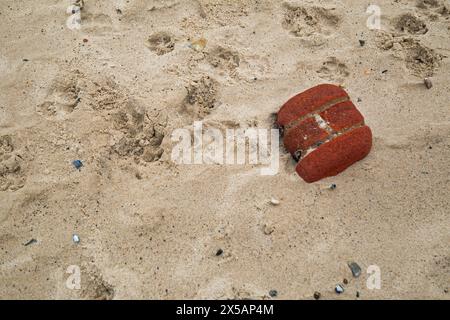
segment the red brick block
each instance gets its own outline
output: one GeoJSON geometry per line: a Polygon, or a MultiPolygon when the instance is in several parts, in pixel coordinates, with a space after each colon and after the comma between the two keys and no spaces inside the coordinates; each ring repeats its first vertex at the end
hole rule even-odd
{"type": "Polygon", "coordinates": [[[315,144],[319,141],[324,140],[329,137],[329,133],[318,125],[314,118],[308,118],[303,121],[298,125],[294,127],[287,131],[284,140],[284,145],[287,150],[293,155],[297,150],[306,150],[315,144]]]}
{"type": "Polygon", "coordinates": [[[364,118],[351,101],[347,101],[345,102],[339,103],[320,113],[320,115],[329,125],[332,129],[336,131],[340,131],[346,129],[362,124],[364,122],[364,118]]]}
{"type": "Polygon", "coordinates": [[[335,104],[341,101],[349,100],[347,93],[338,86],[327,84],[322,84],[307,90],[293,97],[284,104],[278,113],[277,119],[278,125],[285,126],[292,121],[303,117],[318,109],[318,107],[325,106],[330,103],[335,104]]]}
{"type": "Polygon", "coordinates": [[[372,136],[370,128],[367,125],[342,134],[329,142],[321,145],[315,150],[303,158],[298,164],[296,168],[297,173],[307,182],[314,182],[326,177],[333,176],[338,174],[354,163],[364,158],[370,151],[372,144],[372,136]]]}
{"type": "Polygon", "coordinates": [[[295,96],[283,105],[277,115],[277,124],[284,132],[283,142],[286,148],[298,161],[296,172],[308,183],[339,174],[354,163],[364,158],[370,151],[372,144],[372,134],[370,128],[364,124],[364,118],[354,105],[345,91],[336,85],[323,84],[305,91],[295,96]]]}

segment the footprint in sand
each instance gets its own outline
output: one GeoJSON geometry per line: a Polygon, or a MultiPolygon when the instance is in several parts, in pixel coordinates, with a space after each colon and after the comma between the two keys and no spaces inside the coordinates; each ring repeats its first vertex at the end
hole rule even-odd
{"type": "Polygon", "coordinates": [[[431,20],[435,20],[438,19],[439,15],[445,17],[449,16],[450,12],[450,10],[449,3],[441,0],[418,0],[416,5],[424,14],[428,15],[431,20]]]}
{"type": "Polygon", "coordinates": [[[256,78],[261,78],[265,76],[270,65],[266,57],[251,53],[239,52],[231,48],[220,46],[215,46],[206,55],[206,60],[210,66],[212,66],[217,73],[218,78],[220,82],[222,76],[225,76],[226,80],[230,80],[229,78],[236,80],[252,81],[256,78]]]}
{"type": "Polygon", "coordinates": [[[207,60],[213,67],[224,71],[231,75],[235,72],[236,68],[238,68],[240,64],[240,57],[239,52],[219,46],[212,49],[208,54],[207,60]]]}
{"type": "Polygon", "coordinates": [[[209,114],[216,107],[217,99],[217,89],[218,85],[215,80],[208,76],[203,76],[199,79],[195,80],[191,82],[187,88],[187,94],[184,100],[182,109],[186,111],[190,114],[195,118],[202,119],[209,114]]]}
{"type": "Polygon", "coordinates": [[[428,77],[433,75],[435,71],[440,65],[443,56],[435,52],[434,50],[423,45],[419,41],[409,38],[405,38],[407,39],[403,39],[399,42],[403,50],[405,58],[406,63],[406,67],[415,75],[421,77],[428,77]]]}
{"type": "Polygon", "coordinates": [[[158,32],[153,34],[147,39],[147,40],[146,44],[149,49],[157,55],[159,56],[164,55],[174,50],[175,44],[175,42],[172,35],[166,32],[158,32]]]}
{"type": "Polygon", "coordinates": [[[439,4],[439,0],[418,0],[417,3],[417,7],[420,8],[424,9],[433,8],[439,7],[440,3],[439,4]]]}
{"type": "Polygon", "coordinates": [[[54,80],[48,92],[44,102],[43,102],[37,106],[36,111],[40,114],[45,116],[50,119],[60,119],[73,112],[81,100],[79,96],[81,90],[78,84],[76,71],[74,74],[66,75],[61,76],[54,80]]]}
{"type": "Polygon", "coordinates": [[[423,21],[414,15],[409,13],[405,13],[395,18],[393,22],[395,30],[402,32],[405,32],[411,34],[416,34],[420,35],[428,33],[428,29],[424,21],[423,21]]]}
{"type": "Polygon", "coordinates": [[[13,145],[12,137],[8,135],[3,135],[5,136],[0,136],[0,191],[16,191],[24,186],[25,179],[25,175],[22,168],[23,158],[15,150],[14,143],[13,145]]]}
{"type": "Polygon", "coordinates": [[[121,157],[134,157],[135,161],[153,162],[159,160],[164,151],[161,145],[164,138],[167,122],[167,117],[166,113],[160,110],[151,110],[147,111],[136,105],[133,101],[129,101],[123,108],[112,116],[115,129],[120,132],[121,138],[113,145],[112,150],[121,157]]]}
{"type": "Polygon", "coordinates": [[[284,4],[285,10],[284,18],[281,25],[292,34],[298,37],[308,37],[316,35],[330,35],[337,27],[340,23],[340,17],[331,11],[333,10],[315,6],[308,7],[306,6],[296,6],[289,4],[284,4]]]}
{"type": "Polygon", "coordinates": [[[421,77],[428,77],[433,75],[440,65],[443,58],[443,56],[434,50],[423,45],[417,40],[412,38],[394,37],[391,33],[382,32],[377,35],[376,43],[378,48],[386,51],[393,50],[396,56],[404,60],[407,68],[414,75],[421,77]]]}
{"type": "Polygon", "coordinates": [[[416,4],[417,8],[425,10],[432,9],[436,10],[440,13],[443,14],[447,13],[448,15],[448,9],[446,1],[438,0],[418,0],[416,4]]]}
{"type": "Polygon", "coordinates": [[[321,67],[316,71],[321,78],[328,80],[340,82],[344,80],[344,78],[348,77],[350,73],[348,68],[345,63],[341,62],[335,57],[330,57],[325,61],[323,62],[321,67]]]}
{"type": "Polygon", "coordinates": [[[81,27],[84,32],[99,35],[111,33],[113,30],[113,22],[110,16],[102,13],[86,12],[85,8],[81,13],[81,27]]]}

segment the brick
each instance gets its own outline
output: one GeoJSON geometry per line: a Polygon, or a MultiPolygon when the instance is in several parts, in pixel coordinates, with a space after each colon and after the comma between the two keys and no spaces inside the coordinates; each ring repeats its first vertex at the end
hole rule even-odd
{"type": "Polygon", "coordinates": [[[329,126],[335,131],[341,131],[349,128],[356,125],[363,123],[364,118],[351,101],[347,101],[345,102],[339,103],[320,113],[320,115],[324,120],[328,122],[329,126]]]}
{"type": "Polygon", "coordinates": [[[277,122],[279,126],[286,126],[293,121],[298,119],[320,108],[326,104],[331,103],[336,100],[343,100],[348,99],[348,94],[341,88],[337,86],[329,84],[322,84],[307,90],[293,97],[283,105],[277,115],[277,122]]]}
{"type": "Polygon", "coordinates": [[[296,168],[297,173],[308,183],[314,182],[324,178],[337,175],[356,162],[366,157],[370,151],[372,144],[372,134],[369,126],[364,126],[348,132],[327,143],[323,144],[309,154],[299,162],[296,168]]]}
{"type": "Polygon", "coordinates": [[[283,105],[277,115],[277,125],[285,130],[283,140],[285,148],[294,156],[298,157],[298,150],[302,155],[296,168],[297,173],[308,183],[314,182],[324,178],[336,175],[343,171],[351,165],[367,156],[372,146],[372,134],[370,128],[364,124],[364,118],[342,88],[328,84],[323,84],[307,90],[295,96],[283,105]]]}
{"type": "Polygon", "coordinates": [[[329,136],[329,132],[325,130],[320,127],[314,118],[307,118],[296,126],[288,130],[283,140],[285,148],[292,154],[299,150],[303,152],[320,141],[326,140],[329,136]]]}

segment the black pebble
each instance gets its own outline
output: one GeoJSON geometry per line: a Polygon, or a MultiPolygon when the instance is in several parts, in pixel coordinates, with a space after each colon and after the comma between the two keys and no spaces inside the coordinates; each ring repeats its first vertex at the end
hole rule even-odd
{"type": "Polygon", "coordinates": [[[223,250],[222,249],[218,249],[216,253],[216,256],[219,256],[223,254],[223,250]]]}
{"type": "Polygon", "coordinates": [[[321,296],[320,292],[318,292],[316,291],[313,296],[315,300],[319,300],[321,297],[321,296]]]}
{"type": "Polygon", "coordinates": [[[294,153],[293,157],[296,162],[300,162],[299,161],[301,157],[301,155],[302,155],[300,150],[298,150],[294,153]]]}
{"type": "Polygon", "coordinates": [[[271,297],[276,297],[278,294],[279,293],[275,290],[271,290],[270,289],[269,294],[271,297]]]}

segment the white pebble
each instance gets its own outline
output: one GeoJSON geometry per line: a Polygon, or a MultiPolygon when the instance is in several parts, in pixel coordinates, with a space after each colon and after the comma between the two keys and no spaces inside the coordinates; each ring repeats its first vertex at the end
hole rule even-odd
{"type": "Polygon", "coordinates": [[[74,243],[78,244],[80,241],[80,239],[78,235],[74,234],[72,238],[74,243]]]}
{"type": "Polygon", "coordinates": [[[335,291],[337,294],[342,294],[344,291],[344,287],[342,285],[338,284],[337,286],[336,284],[335,291]]]}
{"type": "Polygon", "coordinates": [[[276,205],[275,206],[280,204],[280,201],[272,197],[270,201],[272,205],[276,205]]]}

